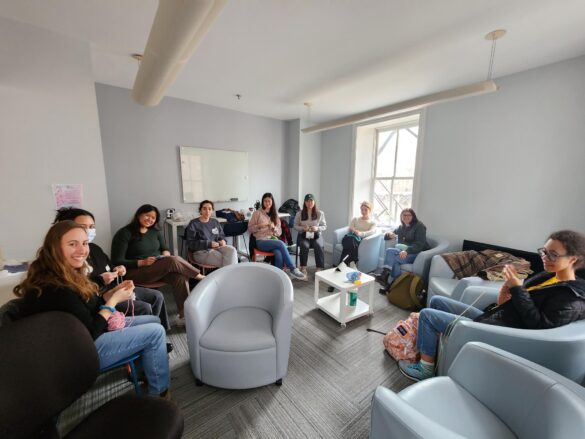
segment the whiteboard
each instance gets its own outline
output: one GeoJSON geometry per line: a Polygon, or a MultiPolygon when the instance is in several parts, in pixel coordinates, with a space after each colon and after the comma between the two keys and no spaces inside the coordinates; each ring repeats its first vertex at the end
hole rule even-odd
{"type": "Polygon", "coordinates": [[[183,203],[197,203],[207,199],[214,202],[244,201],[248,199],[249,180],[248,175],[248,153],[244,152],[186,146],[179,146],[181,171],[183,203]]]}

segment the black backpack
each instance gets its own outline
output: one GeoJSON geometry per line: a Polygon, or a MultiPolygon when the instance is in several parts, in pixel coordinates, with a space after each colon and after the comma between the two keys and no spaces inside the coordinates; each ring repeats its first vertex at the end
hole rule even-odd
{"type": "Polygon", "coordinates": [[[283,213],[287,213],[292,217],[290,218],[294,218],[296,214],[300,209],[299,205],[297,200],[291,199],[287,199],[277,211],[283,213]]]}

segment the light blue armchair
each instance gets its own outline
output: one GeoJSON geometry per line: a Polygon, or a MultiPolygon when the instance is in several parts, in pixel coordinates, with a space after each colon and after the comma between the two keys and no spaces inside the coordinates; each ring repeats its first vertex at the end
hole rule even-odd
{"type": "Polygon", "coordinates": [[[292,329],[293,289],[291,281],[283,271],[267,264],[241,263],[224,267],[213,272],[197,285],[185,303],[186,328],[191,368],[199,386],[203,383],[227,389],[248,389],[274,383],[280,385],[287,372],[292,329]]]}
{"type": "Polygon", "coordinates": [[[474,303],[475,307],[482,309],[491,303],[495,303],[500,289],[503,282],[491,281],[485,280],[479,277],[469,277],[461,279],[457,279],[451,269],[442,256],[436,254],[432,259],[430,266],[428,287],[427,306],[430,302],[431,298],[436,295],[448,297],[469,304],[474,303]]]}
{"type": "Polygon", "coordinates": [[[484,342],[515,354],[548,368],[578,383],[585,383],[585,320],[575,322],[557,328],[536,330],[511,328],[491,325],[465,320],[458,320],[448,335],[441,338],[438,360],[438,375],[445,375],[459,352],[465,344],[471,341],[484,342]]]}
{"type": "MultiPolygon", "coordinates": [[[[357,264],[357,267],[361,272],[368,273],[375,271],[378,266],[378,257],[384,236],[378,231],[373,234],[363,239],[360,244],[358,252],[359,260],[357,264]]],[[[349,227],[344,227],[334,231],[333,254],[333,264],[334,266],[338,264],[342,251],[342,239],[349,231],[349,227]]]]}
{"type": "MultiPolygon", "coordinates": [[[[448,249],[450,245],[448,241],[442,238],[427,235],[427,242],[430,249],[420,252],[417,256],[415,260],[412,264],[405,264],[401,266],[401,271],[411,272],[420,276],[427,284],[429,279],[429,273],[431,266],[431,261],[435,255],[439,255],[445,253],[448,249]]],[[[379,266],[383,264],[386,249],[394,246],[397,240],[390,240],[388,241],[383,241],[381,247],[379,266]]]]}
{"type": "Polygon", "coordinates": [[[497,348],[481,343],[468,343],[463,348],[448,371],[448,376],[432,378],[413,385],[396,394],[387,388],[378,387],[374,395],[371,410],[371,439],[392,438],[408,439],[412,438],[473,439],[509,438],[544,439],[582,437],[585,427],[585,388],[539,365],[497,348]]]}

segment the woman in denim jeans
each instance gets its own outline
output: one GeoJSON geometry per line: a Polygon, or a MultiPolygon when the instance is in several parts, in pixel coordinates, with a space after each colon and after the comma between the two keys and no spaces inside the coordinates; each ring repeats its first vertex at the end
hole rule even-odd
{"type": "Polygon", "coordinates": [[[134,287],[132,281],[125,281],[115,288],[106,303],[98,294],[98,286],[88,278],[86,260],[89,254],[88,237],[84,227],[72,221],[63,221],[53,225],[47,234],[36,260],[31,263],[25,280],[14,288],[14,293],[20,297],[24,297],[24,314],[31,314],[48,311],[60,311],[72,314],[84,324],[93,338],[100,361],[100,368],[104,368],[132,355],[141,353],[143,367],[148,383],[148,394],[169,398],[169,368],[165,341],[165,331],[157,316],[137,316],[127,318],[126,327],[120,330],[108,331],[108,321],[118,303],[129,299],[132,295],[134,287]]]}
{"type": "Polygon", "coordinates": [[[585,318],[585,280],[575,276],[575,270],[585,265],[585,235],[572,231],[565,230],[551,234],[543,247],[538,250],[543,262],[545,272],[536,274],[522,283],[513,266],[507,265],[504,269],[505,282],[500,291],[497,301],[497,307],[486,313],[479,309],[446,297],[436,296],[432,297],[428,308],[422,310],[419,316],[417,339],[417,349],[421,354],[421,360],[416,363],[409,363],[403,360],[399,362],[400,371],[408,378],[418,381],[432,377],[434,373],[434,366],[439,338],[453,321],[460,319],[470,319],[487,324],[526,329],[545,329],[559,327],[585,318]]]}

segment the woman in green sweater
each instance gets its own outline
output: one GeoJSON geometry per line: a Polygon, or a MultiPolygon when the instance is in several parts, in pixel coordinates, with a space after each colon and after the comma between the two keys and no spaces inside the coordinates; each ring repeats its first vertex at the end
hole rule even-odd
{"type": "Polygon", "coordinates": [[[189,279],[201,280],[205,277],[196,268],[180,257],[171,255],[158,225],[160,214],[158,209],[154,205],[146,204],[138,208],[131,223],[116,232],[112,242],[112,261],[114,265],[123,265],[127,267],[126,277],[139,285],[151,284],[155,282],[164,282],[171,285],[179,313],[177,324],[184,325],[183,307],[189,293],[189,279]]]}

